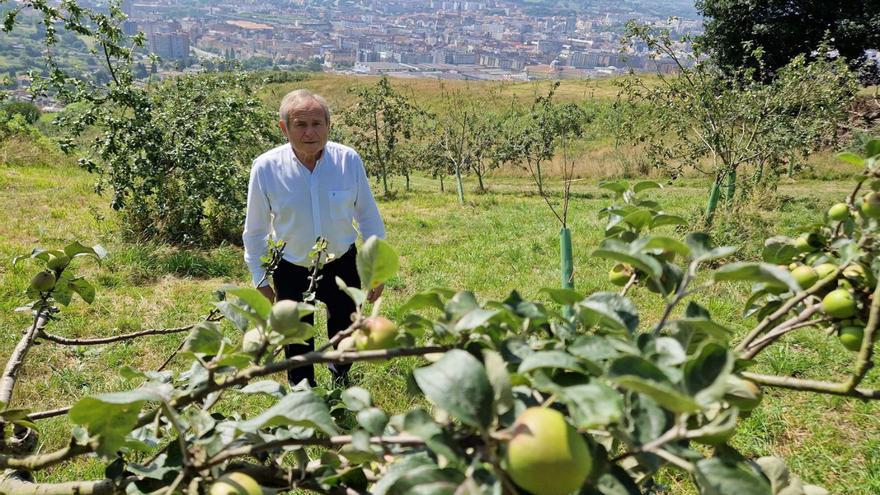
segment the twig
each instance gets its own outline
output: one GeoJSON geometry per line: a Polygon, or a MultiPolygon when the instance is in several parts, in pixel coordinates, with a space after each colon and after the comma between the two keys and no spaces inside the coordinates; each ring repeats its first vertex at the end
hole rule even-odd
{"type": "Polygon", "coordinates": [[[7,495],[67,495],[71,494],[88,495],[112,495],[118,492],[114,480],[108,479],[89,481],[80,481],[60,483],[33,483],[11,478],[8,478],[0,480],[0,493],[7,495]]]}
{"type": "Polygon", "coordinates": [[[820,310],[820,305],[816,304],[811,304],[799,314],[795,317],[778,326],[758,340],[752,343],[746,351],[740,356],[744,359],[752,359],[765,348],[786,334],[797,329],[822,324],[831,320],[825,318],[814,320],[809,320],[814,314],[820,310]]]}
{"type": "Polygon", "coordinates": [[[778,310],[767,316],[751,331],[735,349],[737,352],[742,352],[750,346],[752,342],[772,324],[780,318],[784,316],[797,305],[809,297],[819,293],[823,288],[836,280],[838,276],[842,271],[844,267],[838,267],[836,270],[818,282],[808,290],[796,294],[791,298],[782,306],[778,310]]]}
{"type": "MultiPolygon", "coordinates": [[[[340,435],[327,438],[293,438],[278,440],[231,449],[222,451],[201,465],[198,469],[204,469],[221,463],[231,458],[250,455],[287,446],[315,446],[332,447],[352,443],[352,435],[340,435]]],[[[370,443],[377,444],[388,444],[408,446],[420,446],[425,444],[424,440],[419,437],[403,434],[395,436],[379,436],[370,438],[370,443]]]]}
{"type": "Polygon", "coordinates": [[[128,340],[144,336],[174,334],[184,332],[192,329],[196,324],[192,324],[180,327],[161,329],[149,329],[115,336],[86,338],[77,338],[73,339],[46,333],[41,331],[38,334],[38,338],[64,345],[100,345],[128,340]]]}
{"type": "Polygon", "coordinates": [[[27,330],[14,349],[7,362],[2,377],[0,377],[0,403],[10,404],[18,373],[23,364],[28,351],[33,344],[37,335],[48,322],[49,318],[48,309],[45,296],[40,302],[40,305],[34,316],[34,320],[31,326],[27,330]]]}
{"type": "Polygon", "coordinates": [[[71,408],[71,406],[64,407],[30,414],[27,417],[28,420],[32,421],[54,417],[62,415],[67,414],[71,408]]]}
{"type": "Polygon", "coordinates": [[[747,379],[762,385],[807,392],[814,392],[832,395],[847,396],[875,400],[880,399],[880,390],[858,388],[848,389],[847,384],[813,380],[800,379],[792,377],[760,374],[749,372],[743,372],[742,376],[747,379]]]}
{"type": "Polygon", "coordinates": [[[637,274],[633,273],[630,278],[626,284],[622,289],[620,293],[620,297],[625,297],[630,289],[637,283],[638,279],[637,274]]]}
{"type": "MultiPolygon", "coordinates": [[[[689,294],[687,288],[696,271],[697,263],[696,261],[692,261],[689,265],[687,271],[679,284],[678,288],[671,302],[668,302],[663,314],[653,329],[653,334],[656,335],[660,332],[665,325],[672,312],[679,302],[689,294]]],[[[659,281],[655,281],[659,284],[659,281]]]]}
{"type": "Polygon", "coordinates": [[[31,471],[50,467],[77,456],[91,452],[93,450],[91,446],[87,445],[71,444],[64,448],[45,454],[37,454],[23,457],[22,458],[0,454],[0,468],[4,468],[19,469],[31,471]]]}

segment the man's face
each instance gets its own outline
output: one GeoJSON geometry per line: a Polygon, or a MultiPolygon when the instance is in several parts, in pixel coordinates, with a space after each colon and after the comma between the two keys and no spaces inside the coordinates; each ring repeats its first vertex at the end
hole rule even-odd
{"type": "Polygon", "coordinates": [[[282,131],[287,137],[297,154],[311,156],[322,150],[328,141],[329,127],[323,110],[317,102],[309,102],[293,109],[289,114],[287,124],[282,119],[279,124],[282,131]]]}

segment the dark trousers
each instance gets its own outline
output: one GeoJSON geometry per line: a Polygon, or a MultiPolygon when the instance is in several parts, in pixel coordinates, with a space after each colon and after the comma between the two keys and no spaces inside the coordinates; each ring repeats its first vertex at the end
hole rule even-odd
{"type": "MultiPolygon", "coordinates": [[[[324,303],[327,307],[328,316],[327,321],[328,337],[332,338],[336,333],[347,328],[352,322],[351,316],[356,310],[353,300],[339,288],[336,282],[336,277],[340,277],[348,286],[360,288],[360,281],[356,266],[356,249],[353,244],[344,255],[324,265],[318,273],[321,277],[317,284],[316,299],[324,303]]],[[[273,279],[278,300],[290,299],[296,301],[302,301],[304,292],[309,288],[308,269],[282,260],[273,275],[273,279]]],[[[288,370],[288,381],[293,386],[305,378],[312,387],[316,386],[314,366],[307,366],[288,370]]],[[[290,344],[285,346],[285,356],[290,357],[307,353],[314,350],[314,338],[303,344],[290,344]]],[[[345,380],[351,365],[328,364],[334,380],[345,380]]],[[[302,320],[314,325],[314,315],[309,315],[302,320]]]]}

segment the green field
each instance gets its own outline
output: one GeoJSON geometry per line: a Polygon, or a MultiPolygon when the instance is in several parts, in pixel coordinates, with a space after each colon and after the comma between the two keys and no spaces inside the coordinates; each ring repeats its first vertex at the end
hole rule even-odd
{"type": "MultiPolygon", "coordinates": [[[[51,165],[1,164],[0,169],[0,211],[5,212],[0,235],[0,356],[8,356],[29,321],[28,315],[12,311],[26,301],[22,293],[36,267],[26,262],[13,267],[11,259],[36,247],[58,248],[74,240],[105,246],[110,254],[101,267],[79,260],[84,274],[97,283],[98,295],[92,306],[76,300],[47,331],[69,337],[104,336],[149,328],[172,327],[194,322],[211,309],[212,292],[224,283],[245,284],[249,281],[238,246],[224,246],[206,251],[126,241],[125,229],[109,206],[109,198],[93,193],[93,178],[64,159],[51,165]]],[[[395,199],[378,199],[390,240],[400,255],[401,271],[387,289],[382,312],[396,318],[399,306],[416,292],[436,287],[474,290],[481,300],[502,298],[515,289],[528,298],[542,298],[538,289],[559,285],[558,224],[530,182],[513,174],[489,177],[489,193],[474,194],[475,183],[467,181],[467,204],[459,206],[450,180],[444,194],[433,179],[415,178],[412,191],[405,193],[399,180],[395,199]]],[[[808,481],[828,487],[835,494],[880,493],[880,421],[876,404],[768,389],[763,406],[744,422],[732,443],[750,457],[777,453],[808,481]]],[[[118,374],[123,365],[143,370],[156,369],[176,348],[184,337],[183,333],[95,347],[66,347],[45,343],[32,349],[14,396],[15,405],[38,411],[69,405],[84,395],[138,386],[118,374]]],[[[738,258],[754,259],[765,236],[790,233],[814,220],[850,188],[846,179],[784,181],[775,195],[761,197],[719,217],[715,232],[717,242],[742,245],[738,258]]],[[[611,201],[607,192],[598,188],[599,178],[587,177],[575,183],[569,220],[574,240],[576,289],[585,292],[613,289],[604,278],[611,263],[590,257],[590,251],[601,241],[601,222],[595,213],[611,201]]],[[[759,371],[823,379],[839,378],[851,364],[851,354],[819,332],[800,332],[760,358],[759,371]]],[[[359,364],[353,368],[356,381],[371,391],[379,406],[395,412],[408,410],[417,400],[406,393],[405,372],[420,361],[413,359],[376,365],[359,364]]],[[[754,323],[740,317],[748,289],[743,283],[710,286],[696,298],[720,320],[741,332],[754,323]]],[[[686,179],[653,194],[670,212],[690,219],[697,228],[708,185],[703,179],[686,179]]],[[[103,478],[101,462],[82,459],[38,475],[45,481],[103,478]]],[[[64,417],[40,421],[43,453],[59,447],[68,439],[68,423],[64,417]]],[[[651,322],[661,313],[660,299],[644,290],[631,293],[642,311],[642,322],[651,322]]],[[[664,476],[670,493],[691,493],[675,472],[664,476]]],[[[823,155],[820,176],[849,175],[823,155]]],[[[225,403],[220,407],[250,411],[256,404],[225,403]]],[[[878,385],[878,374],[872,371],[866,385],[878,385]]],[[[327,384],[330,374],[321,369],[318,381],[327,384]]],[[[561,184],[551,181],[549,188],[559,192],[561,184]]],[[[237,340],[233,327],[223,326],[237,340]]]]}

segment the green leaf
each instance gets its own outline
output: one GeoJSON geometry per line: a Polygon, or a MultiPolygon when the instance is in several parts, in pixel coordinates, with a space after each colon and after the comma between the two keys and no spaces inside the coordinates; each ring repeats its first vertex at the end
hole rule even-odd
{"type": "Polygon", "coordinates": [[[241,393],[248,394],[263,394],[278,398],[283,397],[286,392],[284,386],[273,380],[263,380],[250,383],[238,391],[241,393]]]}
{"type": "Polygon", "coordinates": [[[734,247],[724,247],[712,248],[709,235],[704,233],[696,233],[688,234],[685,239],[685,243],[690,247],[692,254],[692,258],[696,261],[700,263],[728,257],[738,249],[734,247]]]}
{"type": "Polygon", "coordinates": [[[356,412],[369,407],[372,405],[370,394],[367,390],[361,387],[355,386],[356,387],[351,387],[342,392],[341,398],[346,407],[351,411],[356,412]]]}
{"type": "Polygon", "coordinates": [[[865,167],[865,159],[857,154],[850,152],[841,152],[836,155],[837,158],[843,161],[856,166],[861,167],[865,167]]]}
{"type": "Polygon", "coordinates": [[[591,256],[608,259],[631,265],[654,278],[659,279],[662,274],[662,266],[658,260],[640,251],[644,244],[636,243],[626,243],[612,239],[605,239],[601,243],[598,249],[593,252],[591,256]]]}
{"type": "Polygon", "coordinates": [[[688,225],[687,220],[681,217],[673,215],[663,214],[658,214],[654,216],[651,226],[652,228],[656,228],[669,225],[688,225]]]}
{"type": "Polygon", "coordinates": [[[695,412],[701,409],[700,405],[689,396],[680,391],[672,384],[667,376],[654,364],[638,356],[624,356],[614,361],[608,370],[608,375],[614,383],[624,388],[647,395],[663,407],[674,412],[695,412]]]}
{"type": "Polygon", "coordinates": [[[561,388],[561,394],[560,399],[568,408],[575,427],[581,430],[598,427],[620,422],[623,417],[623,398],[620,393],[607,385],[593,380],[588,384],[565,387],[561,388]]]}
{"type": "Polygon", "coordinates": [[[86,427],[91,436],[97,437],[98,443],[97,452],[106,457],[115,456],[117,451],[126,443],[126,437],[130,434],[136,423],[140,412],[145,402],[163,400],[163,396],[170,395],[170,385],[167,389],[153,388],[146,387],[130,391],[102,394],[97,396],[84,398],[77,401],[68,413],[68,417],[72,423],[86,427]]]}
{"type": "Polygon", "coordinates": [[[401,314],[425,308],[435,308],[441,311],[443,311],[445,307],[440,294],[434,291],[428,291],[416,294],[400,307],[398,311],[401,314]]]}
{"type": "Polygon", "coordinates": [[[638,231],[640,231],[647,226],[651,225],[653,218],[651,211],[643,209],[639,209],[627,215],[623,218],[623,222],[628,224],[638,231]]]}
{"type": "Polygon", "coordinates": [[[647,241],[644,245],[643,249],[647,250],[652,249],[659,249],[671,252],[686,257],[690,255],[690,248],[685,244],[673,238],[658,236],[654,236],[647,238],[647,241]]]}
{"type": "Polygon", "coordinates": [[[337,276],[335,279],[337,286],[351,298],[355,305],[355,306],[360,307],[366,302],[367,296],[366,292],[358,288],[354,287],[348,287],[345,283],[343,279],[337,276]]]}
{"type": "Polygon", "coordinates": [[[596,362],[604,361],[617,358],[625,354],[640,354],[639,349],[620,339],[594,335],[585,335],[577,338],[572,345],[567,348],[568,352],[576,356],[596,362]]]}
{"type": "Polygon", "coordinates": [[[604,189],[610,190],[618,195],[622,195],[629,187],[628,183],[623,180],[618,180],[616,181],[604,181],[600,183],[598,187],[604,189]]]}
{"type": "Polygon", "coordinates": [[[309,390],[293,392],[287,395],[255,417],[249,420],[239,422],[237,428],[242,432],[255,433],[258,429],[274,426],[298,426],[317,429],[328,435],[334,435],[338,433],[327,406],[315,393],[309,390]]]}
{"type": "Polygon", "coordinates": [[[642,495],[643,493],[639,487],[626,471],[622,468],[615,464],[612,464],[608,472],[602,474],[599,478],[596,487],[586,486],[582,490],[579,495],[642,495]]]}
{"type": "Polygon", "coordinates": [[[602,372],[602,368],[596,364],[586,360],[580,359],[566,352],[557,350],[550,350],[546,351],[539,351],[531,354],[522,361],[517,371],[521,375],[537,369],[547,368],[556,369],[563,369],[580,373],[587,375],[600,375],[602,372]]]}
{"type": "Polygon", "coordinates": [[[680,329],[684,329],[697,334],[701,333],[721,342],[728,342],[729,338],[732,334],[732,330],[708,318],[682,318],[674,322],[680,329]]]}
{"type": "Polygon", "coordinates": [[[493,415],[492,407],[493,399],[493,390],[483,365],[470,354],[462,350],[454,349],[445,353],[439,361],[429,366],[419,368],[413,371],[416,382],[429,400],[465,423],[476,427],[485,428],[491,423],[493,415]]]}
{"type": "Polygon", "coordinates": [[[766,239],[762,253],[762,258],[764,262],[774,264],[789,264],[800,254],[799,250],[794,246],[794,240],[784,236],[776,236],[766,239]]]}
{"type": "Polygon", "coordinates": [[[499,312],[496,310],[492,310],[479,308],[471,311],[464,315],[456,324],[454,328],[455,332],[469,331],[473,330],[484,325],[499,312]]]}
{"type": "Polygon", "coordinates": [[[204,321],[196,325],[190,332],[184,344],[183,350],[201,356],[216,356],[219,352],[224,338],[219,329],[219,325],[215,322],[204,321]]]}
{"type": "Polygon", "coordinates": [[[546,293],[553,302],[565,306],[572,305],[584,299],[584,295],[572,289],[564,288],[541,288],[538,293],[546,293]]]}
{"type": "Polygon", "coordinates": [[[698,403],[705,407],[722,399],[727,388],[727,380],[733,369],[735,359],[727,347],[716,342],[708,341],[700,348],[699,352],[686,363],[684,369],[684,381],[685,387],[698,403]]]}
{"type": "Polygon", "coordinates": [[[356,261],[358,273],[363,286],[372,289],[386,282],[396,274],[399,266],[398,256],[389,243],[372,235],[361,247],[358,251],[356,261]]]}
{"type": "Polygon", "coordinates": [[[629,300],[616,293],[608,292],[596,292],[574,306],[575,313],[586,326],[591,327],[596,325],[619,332],[632,333],[638,327],[639,317],[635,305],[629,300]]]}
{"type": "Polygon", "coordinates": [[[261,293],[257,289],[253,288],[230,286],[220,288],[228,294],[238,297],[241,301],[252,309],[263,321],[267,320],[273,304],[261,293]]]}
{"type": "Polygon", "coordinates": [[[866,144],[865,148],[865,152],[866,158],[873,158],[880,154],[880,139],[872,139],[866,144]]]}
{"type": "Polygon", "coordinates": [[[356,416],[358,424],[373,435],[381,435],[383,432],[388,422],[388,416],[383,410],[373,407],[360,410],[356,416]]]}
{"type": "Polygon", "coordinates": [[[495,409],[498,414],[503,414],[513,408],[513,399],[511,379],[507,369],[506,363],[500,353],[489,349],[483,349],[483,360],[487,375],[493,390],[493,397],[495,405],[495,409]]]}
{"type": "Polygon", "coordinates": [[[233,326],[243,332],[247,330],[248,326],[248,318],[230,302],[223,300],[215,303],[215,306],[233,326]]]}
{"type": "Polygon", "coordinates": [[[781,286],[786,287],[794,292],[800,291],[800,287],[789,271],[778,266],[765,263],[759,263],[739,262],[723,266],[713,273],[713,279],[716,281],[749,281],[757,283],[765,283],[774,286],[781,286]]]}
{"type": "Polygon", "coordinates": [[[398,457],[394,463],[390,466],[383,477],[372,487],[371,491],[373,495],[388,495],[391,487],[400,479],[408,473],[424,466],[431,466],[436,467],[436,463],[430,458],[426,452],[422,452],[411,455],[398,457]]]}
{"type": "Polygon", "coordinates": [[[441,468],[427,465],[417,467],[403,474],[391,487],[388,492],[389,495],[454,495],[458,486],[464,479],[464,475],[460,470],[449,468],[441,468]]]}
{"type": "Polygon", "coordinates": [[[64,254],[65,254],[72,259],[77,256],[90,256],[99,262],[108,255],[106,251],[101,245],[96,245],[92,247],[88,247],[83,245],[77,241],[76,241],[64,247],[64,254]]]}
{"type": "Polygon", "coordinates": [[[76,278],[71,281],[69,285],[70,289],[80,295],[80,296],[86,303],[91,304],[94,300],[96,293],[94,286],[86,280],[82,278],[76,278]]]}
{"type": "Polygon", "coordinates": [[[773,495],[768,481],[762,474],[758,472],[744,460],[724,459],[717,457],[699,461],[696,465],[695,481],[699,488],[701,494],[710,495],[773,495]]]}
{"type": "Polygon", "coordinates": [[[662,185],[654,181],[640,181],[633,186],[633,191],[637,194],[645,190],[654,189],[662,189],[662,185]]]}

